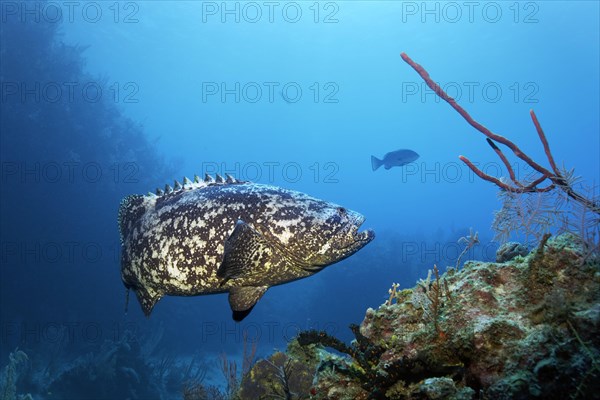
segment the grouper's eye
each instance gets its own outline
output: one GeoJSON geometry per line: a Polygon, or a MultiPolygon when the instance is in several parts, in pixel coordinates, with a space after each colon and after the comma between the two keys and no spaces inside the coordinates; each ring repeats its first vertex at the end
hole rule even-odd
{"type": "Polygon", "coordinates": [[[342,215],[346,215],[347,213],[347,212],[346,208],[342,207],[338,207],[337,209],[338,213],[342,215]]]}

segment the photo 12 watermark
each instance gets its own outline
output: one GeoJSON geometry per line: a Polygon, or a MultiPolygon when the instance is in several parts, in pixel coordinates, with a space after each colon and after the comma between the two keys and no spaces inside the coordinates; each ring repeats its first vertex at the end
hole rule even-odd
{"type": "Polygon", "coordinates": [[[339,103],[340,86],[334,81],[321,82],[315,81],[306,83],[293,81],[282,82],[274,81],[250,81],[244,82],[236,81],[224,82],[211,81],[201,83],[201,95],[202,103],[284,103],[293,104],[301,102],[306,102],[330,104],[335,104],[339,103]]]}
{"type": "MultiPolygon", "coordinates": [[[[481,258],[488,260],[495,260],[498,247],[498,243],[493,242],[483,243],[479,243],[475,246],[466,248],[465,244],[458,241],[439,242],[417,241],[403,241],[400,245],[399,249],[400,257],[400,262],[405,263],[416,262],[424,264],[428,264],[432,262],[437,262],[444,261],[448,263],[458,263],[459,260],[465,261],[470,259],[481,258]]],[[[455,266],[460,267],[460,265],[455,266]]]]}
{"type": "Polygon", "coordinates": [[[139,103],[140,86],[134,81],[122,82],[101,82],[88,80],[84,82],[72,81],[44,81],[1,81],[0,86],[0,102],[5,103],[38,104],[43,103],[53,104],[58,103],[98,103],[102,101],[114,103],[139,103]]]}
{"type": "Polygon", "coordinates": [[[525,1],[427,1],[401,1],[401,23],[417,22],[424,23],[445,23],[449,24],[468,23],[479,23],[496,24],[504,21],[516,24],[539,24],[541,2],[525,1]]]}
{"type": "MultiPolygon", "coordinates": [[[[97,321],[86,320],[84,321],[21,321],[17,322],[7,321],[0,322],[0,342],[5,343],[17,343],[21,346],[48,345],[74,345],[81,344],[88,345],[102,344],[108,341],[118,342],[128,338],[136,338],[143,343],[160,338],[162,328],[158,328],[156,334],[145,332],[139,324],[133,321],[117,321],[101,323],[97,321]]],[[[241,324],[233,321],[216,320],[212,321],[204,320],[200,324],[197,334],[197,341],[199,345],[216,343],[224,345],[231,344],[256,343],[278,345],[289,342],[303,332],[310,330],[324,331],[333,336],[347,329],[336,322],[330,321],[285,322],[275,321],[250,322],[241,324]]]]}
{"type": "Polygon", "coordinates": [[[219,23],[223,24],[232,23],[238,24],[242,23],[249,24],[265,23],[270,24],[278,23],[295,24],[306,21],[318,24],[337,24],[340,20],[340,3],[331,1],[323,2],[312,1],[306,2],[302,1],[298,2],[291,1],[287,2],[269,1],[256,2],[252,1],[245,2],[237,1],[203,1],[201,6],[202,23],[219,23]]]}
{"type": "Polygon", "coordinates": [[[101,323],[94,321],[23,321],[17,322],[5,321],[0,324],[0,342],[5,343],[17,343],[24,347],[33,346],[41,344],[48,345],[63,345],[88,344],[99,345],[108,340],[118,342],[128,335],[140,336],[140,326],[134,322],[117,321],[110,323],[101,323]]]}
{"type": "Polygon", "coordinates": [[[140,2],[132,1],[1,1],[0,6],[0,22],[5,23],[9,22],[32,23],[78,23],[97,24],[103,22],[130,24],[139,23],[140,9],[140,2]]]}
{"type": "Polygon", "coordinates": [[[261,322],[250,322],[241,324],[233,321],[202,321],[199,332],[197,336],[199,343],[241,344],[245,341],[252,343],[271,344],[288,343],[302,332],[310,330],[324,331],[333,336],[342,331],[342,327],[338,323],[331,321],[322,322],[316,321],[312,321],[304,323],[296,322],[265,321],[261,322]]]}
{"type": "Polygon", "coordinates": [[[78,161],[72,160],[60,161],[56,160],[44,161],[7,161],[0,162],[0,183],[9,185],[14,184],[68,184],[72,185],[85,184],[96,184],[101,182],[113,184],[136,184],[140,182],[140,168],[138,162],[124,162],[107,164],[103,162],[93,161],[78,161]]]}
{"type": "MultiPolygon", "coordinates": [[[[402,167],[397,169],[399,176],[399,181],[403,183],[413,182],[434,184],[445,183],[455,184],[460,182],[475,183],[480,183],[480,178],[465,164],[459,160],[447,162],[434,162],[418,161],[407,164],[402,167]]],[[[486,174],[500,178],[507,175],[506,166],[501,162],[492,161],[483,163],[473,162],[475,166],[486,174]]],[[[535,179],[536,175],[536,171],[526,164],[515,162],[510,165],[516,178],[525,181],[531,181],[535,179]]]]}
{"type": "Polygon", "coordinates": [[[253,161],[247,162],[227,162],[207,161],[201,163],[200,177],[207,175],[212,176],[218,175],[225,176],[228,174],[239,180],[246,181],[268,183],[272,184],[281,181],[289,183],[309,182],[316,183],[336,184],[340,182],[339,174],[340,168],[339,164],[333,161],[318,161],[303,163],[292,161],[265,161],[257,162],[253,161]]]}
{"type": "MultiPolygon", "coordinates": [[[[437,83],[443,91],[458,102],[467,103],[485,102],[486,103],[497,103],[502,101],[506,101],[515,103],[534,104],[540,102],[538,97],[540,90],[539,86],[535,81],[519,82],[513,82],[506,84],[492,81],[482,82],[471,81],[469,82],[453,82],[437,83]]],[[[409,82],[403,81],[401,88],[401,101],[404,103],[419,101],[423,103],[430,101],[438,103],[442,101],[438,95],[424,82],[420,81],[413,81],[409,82]]]]}
{"type": "Polygon", "coordinates": [[[30,240],[0,240],[0,261],[5,269],[18,268],[22,265],[37,266],[57,265],[61,267],[71,266],[84,267],[90,264],[97,264],[104,263],[117,265],[120,261],[120,244],[116,242],[109,243],[90,240],[30,240]]]}

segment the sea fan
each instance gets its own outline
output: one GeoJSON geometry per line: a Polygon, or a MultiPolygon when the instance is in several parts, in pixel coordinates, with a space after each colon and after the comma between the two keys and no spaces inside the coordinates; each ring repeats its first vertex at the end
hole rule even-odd
{"type": "Polygon", "coordinates": [[[499,196],[502,203],[501,209],[495,212],[492,228],[495,232],[494,240],[503,243],[507,242],[512,235],[521,236],[528,245],[535,245],[547,233],[562,233],[569,232],[581,239],[587,250],[586,258],[600,252],[600,214],[588,205],[597,204],[600,199],[598,192],[598,186],[587,186],[581,183],[580,177],[576,176],[573,170],[567,170],[563,168],[561,173],[565,180],[565,187],[575,188],[587,198],[589,202],[574,201],[565,190],[556,190],[547,192],[519,193],[507,191],[500,191],[499,196]]]}
{"type": "Polygon", "coordinates": [[[500,210],[495,212],[492,228],[495,232],[494,240],[504,244],[514,234],[523,236],[525,243],[530,244],[534,242],[538,242],[544,234],[550,232],[552,228],[558,226],[558,222],[561,221],[564,211],[556,206],[557,196],[553,193],[544,192],[540,193],[516,193],[505,191],[501,191],[498,196],[502,202],[502,206],[500,210]]]}

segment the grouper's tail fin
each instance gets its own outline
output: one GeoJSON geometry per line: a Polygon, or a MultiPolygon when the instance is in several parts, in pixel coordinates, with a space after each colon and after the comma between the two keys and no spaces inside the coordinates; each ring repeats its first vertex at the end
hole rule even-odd
{"type": "Polygon", "coordinates": [[[383,163],[383,161],[372,155],[371,156],[371,160],[372,170],[374,171],[378,169],[383,163]]]}

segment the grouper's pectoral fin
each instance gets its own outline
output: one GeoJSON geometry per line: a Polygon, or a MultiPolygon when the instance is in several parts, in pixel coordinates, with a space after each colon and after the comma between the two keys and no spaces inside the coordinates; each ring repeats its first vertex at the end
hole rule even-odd
{"type": "Polygon", "coordinates": [[[261,233],[243,221],[239,220],[229,238],[225,241],[223,261],[217,272],[217,276],[221,279],[221,286],[231,280],[238,284],[229,289],[229,299],[234,321],[241,321],[249,314],[256,303],[268,289],[268,276],[274,252],[272,247],[261,233]]]}
{"type": "Polygon", "coordinates": [[[245,318],[250,313],[257,302],[264,294],[267,290],[269,286],[262,286],[258,287],[237,287],[229,289],[229,302],[233,313],[232,315],[234,320],[239,322],[245,318]]]}
{"type": "Polygon", "coordinates": [[[274,251],[262,234],[243,221],[238,220],[234,229],[224,245],[224,255],[222,263],[217,271],[217,275],[221,280],[221,286],[231,279],[244,279],[251,285],[250,280],[260,280],[261,275],[266,277],[268,273],[274,251]]]}
{"type": "Polygon", "coordinates": [[[156,303],[162,298],[162,294],[157,292],[150,288],[146,288],[141,286],[139,287],[135,287],[134,290],[144,313],[148,317],[150,315],[156,303]]]}

